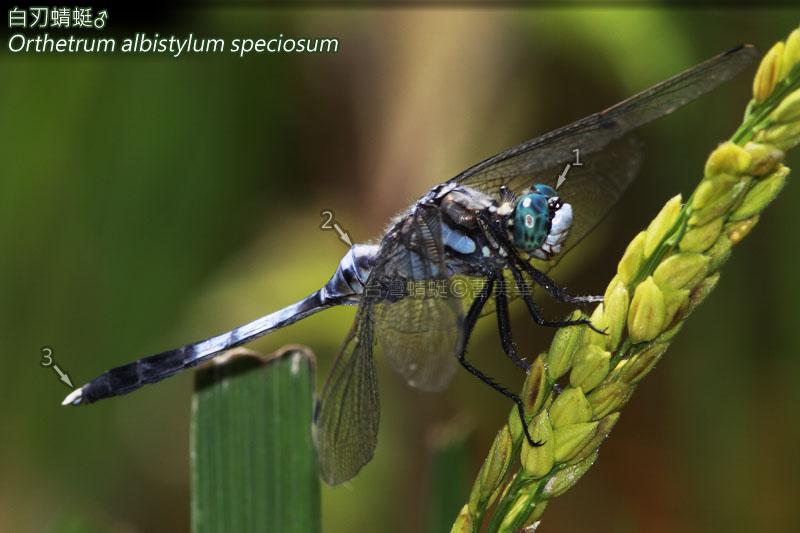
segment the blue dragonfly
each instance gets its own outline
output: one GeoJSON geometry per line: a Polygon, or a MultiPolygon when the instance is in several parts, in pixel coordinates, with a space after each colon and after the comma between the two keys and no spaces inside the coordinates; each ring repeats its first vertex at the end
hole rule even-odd
{"type": "Polygon", "coordinates": [[[330,280],[319,290],[293,304],[220,335],[113,368],[66,396],[65,405],[89,404],[105,398],[125,394],[213,358],[219,354],[333,306],[357,305],[355,318],[323,388],[315,415],[315,435],[322,478],[331,485],[351,479],[373,456],[378,434],[379,401],[373,355],[376,346],[412,387],[438,392],[448,385],[459,365],[516,404],[529,445],[539,445],[528,432],[523,403],[518,395],[500,385],[467,359],[467,344],[479,317],[495,311],[503,352],[524,371],[529,364],[517,353],[509,323],[509,298],[520,297],[536,324],[560,328],[589,323],[585,320],[552,321],[543,317],[532,298],[530,288],[537,285],[555,299],[575,306],[600,301],[600,297],[571,295],[545,273],[606,215],[638,173],[642,159],[642,146],[632,130],[670,113],[734,77],[758,56],[754,48],[742,45],[710,59],[613,106],[487,158],[427,192],[405,212],[393,220],[379,241],[351,246],[330,280]],[[566,180],[559,179],[566,164],[573,162],[566,180]]]}

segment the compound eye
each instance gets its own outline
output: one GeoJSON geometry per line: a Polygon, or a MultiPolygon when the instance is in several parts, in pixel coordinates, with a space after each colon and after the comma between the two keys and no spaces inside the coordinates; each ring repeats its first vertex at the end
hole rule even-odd
{"type": "Polygon", "coordinates": [[[533,188],[535,192],[536,192],[550,198],[559,196],[556,190],[550,186],[543,184],[536,184],[533,188]]]}
{"type": "Polygon", "coordinates": [[[515,246],[522,250],[530,252],[535,250],[543,244],[548,235],[551,223],[551,212],[546,195],[532,193],[521,196],[518,200],[514,210],[513,237],[515,246]]]}

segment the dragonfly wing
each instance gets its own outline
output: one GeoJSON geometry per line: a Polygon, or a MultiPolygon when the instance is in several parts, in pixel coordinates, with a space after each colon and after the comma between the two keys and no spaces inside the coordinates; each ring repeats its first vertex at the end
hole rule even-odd
{"type": "Polygon", "coordinates": [[[438,284],[443,291],[440,295],[436,283],[431,287],[424,287],[426,294],[410,295],[395,302],[383,302],[376,307],[376,334],[383,353],[396,371],[402,375],[411,386],[428,391],[440,391],[449,384],[458,366],[456,354],[461,338],[462,313],[460,300],[448,295],[446,284],[438,284]]]}
{"type": "Polygon", "coordinates": [[[574,149],[579,148],[582,160],[599,159],[594,165],[603,166],[604,172],[591,172],[590,168],[574,167],[570,169],[563,191],[559,191],[564,200],[572,204],[575,215],[583,218],[571,232],[570,240],[573,245],[603,218],[633,178],[639,166],[623,165],[616,171],[607,164],[611,161],[624,162],[618,155],[632,149],[631,141],[620,141],[626,134],[643,125],[670,113],[732,78],[757,58],[757,50],[749,46],[740,46],[697,65],[601,112],[594,114],[502,152],[475,165],[450,180],[498,197],[501,185],[519,193],[536,183],[546,182],[553,183],[566,164],[575,160],[574,149]],[[600,191],[600,196],[584,195],[583,190],[600,191]],[[617,152],[605,157],[606,150],[617,152]]]}
{"type": "Polygon", "coordinates": [[[362,303],[357,314],[356,320],[329,374],[322,392],[315,420],[317,446],[321,476],[330,485],[335,485],[351,479],[372,458],[376,444],[379,421],[379,401],[375,368],[372,353],[374,344],[369,303],[362,303]]]}
{"type": "MultiPolygon", "coordinates": [[[[643,142],[634,134],[629,134],[621,138],[611,141],[603,151],[587,155],[582,166],[571,166],[562,185],[558,190],[559,196],[573,206],[573,221],[561,254],[555,257],[560,259],[596,226],[608,213],[640,171],[643,159],[643,142]]],[[[546,172],[539,183],[544,183],[555,187],[559,174],[564,168],[553,168],[546,172]]]]}
{"type": "Polygon", "coordinates": [[[375,330],[379,345],[394,369],[400,373],[411,386],[424,390],[437,391],[445,388],[454,375],[457,364],[455,356],[460,336],[462,314],[460,300],[450,293],[450,276],[442,238],[442,222],[440,210],[435,206],[421,204],[415,206],[404,219],[399,220],[382,243],[379,255],[381,259],[371,273],[367,288],[373,282],[391,291],[392,295],[385,294],[375,302],[375,330]]]}
{"type": "MultiPolygon", "coordinates": [[[[629,134],[617,140],[612,141],[604,150],[587,157],[582,166],[569,168],[567,179],[559,189],[559,196],[573,205],[573,222],[566,241],[560,253],[548,261],[530,258],[530,262],[540,271],[546,272],[555,267],[561,259],[609,213],[608,207],[616,203],[620,197],[639,172],[643,158],[643,144],[635,134],[629,134]]],[[[508,300],[515,300],[521,294],[509,269],[504,269],[504,273],[508,300]]],[[[559,167],[545,170],[542,177],[536,181],[555,187],[557,183],[558,175],[564,169],[559,167]]],[[[495,312],[494,300],[489,300],[482,309],[481,317],[495,312]]],[[[533,290],[534,284],[523,272],[523,277],[533,290]]]]}
{"type": "Polygon", "coordinates": [[[655,85],[603,111],[589,116],[511,148],[485,160],[462,172],[451,180],[465,185],[495,192],[512,179],[527,175],[532,180],[544,169],[563,164],[574,158],[573,148],[580,148],[582,154],[588,155],[605,147],[608,143],[630,131],[674,111],[732,78],[757,58],[758,52],[751,46],[740,46],[701,63],[669,79],[655,85]]]}
{"type": "MultiPolygon", "coordinates": [[[[615,204],[639,172],[643,159],[643,144],[635,134],[630,134],[611,142],[603,151],[588,156],[580,167],[570,167],[566,180],[559,189],[559,196],[573,206],[573,221],[566,241],[560,253],[548,261],[533,258],[532,263],[539,271],[546,272],[551,269],[584,237],[609,213],[608,207],[615,204]]],[[[555,187],[559,173],[564,169],[559,167],[546,170],[537,182],[555,187]]],[[[506,279],[506,287],[510,287],[508,297],[511,301],[519,296],[512,276],[506,268],[504,272],[506,279]]],[[[493,300],[485,304],[482,316],[494,312],[493,300]]]]}

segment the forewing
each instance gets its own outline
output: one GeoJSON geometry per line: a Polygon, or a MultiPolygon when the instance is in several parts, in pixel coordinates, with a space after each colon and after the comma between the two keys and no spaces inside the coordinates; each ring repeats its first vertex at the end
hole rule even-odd
{"type": "Polygon", "coordinates": [[[419,295],[412,294],[395,302],[384,302],[376,306],[376,333],[381,350],[396,371],[402,375],[411,386],[428,391],[440,391],[449,384],[457,368],[456,351],[460,342],[462,316],[460,300],[449,295],[449,289],[445,283],[434,284],[428,287],[421,287],[419,295]]]}
{"type": "MultiPolygon", "coordinates": [[[[632,133],[611,142],[602,151],[586,155],[581,166],[571,166],[562,185],[558,190],[559,197],[573,206],[573,222],[561,253],[556,257],[560,259],[605,217],[627,188],[639,173],[643,159],[643,143],[632,133]]],[[[539,183],[544,183],[555,187],[559,174],[564,169],[556,167],[544,172],[539,183]]]]}
{"type": "Polygon", "coordinates": [[[579,148],[583,166],[571,166],[558,194],[573,207],[573,223],[561,253],[549,262],[534,261],[536,268],[548,270],[605,217],[637,174],[642,160],[641,145],[630,131],[672,112],[732,78],[757,58],[757,51],[749,46],[742,46],[714,57],[609,108],[500,153],[466,170],[451,180],[497,197],[502,185],[517,193],[521,193],[535,183],[554,185],[567,163],[575,162],[574,149],[579,148]]]}
{"type": "MultiPolygon", "coordinates": [[[[628,134],[620,139],[612,141],[603,151],[587,156],[580,167],[570,167],[566,180],[559,190],[559,196],[573,206],[573,222],[566,241],[560,253],[548,261],[533,259],[532,263],[539,271],[546,272],[554,267],[562,257],[595,227],[609,212],[608,207],[615,203],[638,173],[643,159],[642,142],[633,134],[628,134]]],[[[545,170],[543,178],[536,181],[555,187],[558,175],[564,168],[554,168],[545,170]]],[[[505,268],[506,286],[510,288],[507,295],[509,300],[519,297],[519,290],[510,272],[505,268]]],[[[495,312],[494,301],[490,300],[485,304],[481,317],[495,312]]],[[[527,275],[523,273],[523,277],[533,286],[533,282],[527,279],[527,275]]]]}
{"type": "Polygon", "coordinates": [[[505,185],[513,190],[520,191],[534,183],[540,173],[546,169],[562,165],[574,158],[573,149],[578,148],[584,156],[598,151],[630,131],[674,111],[730,79],[755,60],[758,54],[752,46],[740,46],[697,65],[607,109],[509,149],[485,160],[466,170],[451,180],[496,195],[501,185],[505,185]]]}
{"type": "Polygon", "coordinates": [[[356,320],[328,376],[322,392],[315,422],[317,447],[321,477],[330,485],[335,485],[351,479],[372,458],[376,444],[379,421],[379,401],[376,376],[372,351],[374,343],[369,308],[369,303],[362,303],[357,314],[356,320]]]}
{"type": "MultiPolygon", "coordinates": [[[[532,264],[539,270],[545,272],[552,268],[609,213],[609,207],[617,201],[640,170],[643,159],[643,145],[635,134],[628,134],[620,139],[614,140],[602,151],[587,156],[583,161],[583,165],[570,167],[565,181],[558,191],[561,198],[573,206],[573,222],[561,252],[549,261],[533,259],[532,264]]],[[[559,174],[564,168],[552,168],[545,171],[537,183],[543,183],[555,187],[559,174]]],[[[506,269],[506,286],[510,287],[509,300],[518,296],[513,278],[506,269]]],[[[486,304],[483,315],[488,314],[494,311],[493,301],[486,304]]]]}

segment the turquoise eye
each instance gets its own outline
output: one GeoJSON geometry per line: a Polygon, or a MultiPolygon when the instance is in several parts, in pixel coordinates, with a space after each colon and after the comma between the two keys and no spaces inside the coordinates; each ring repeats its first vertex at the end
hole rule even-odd
{"type": "Polygon", "coordinates": [[[535,192],[537,192],[549,198],[558,196],[557,191],[553,188],[547,185],[543,184],[536,184],[533,188],[535,192]]]}
{"type": "Polygon", "coordinates": [[[516,247],[525,251],[531,252],[537,249],[543,244],[549,233],[551,222],[547,196],[539,193],[532,193],[521,196],[517,201],[514,212],[513,239],[516,247]]]}

